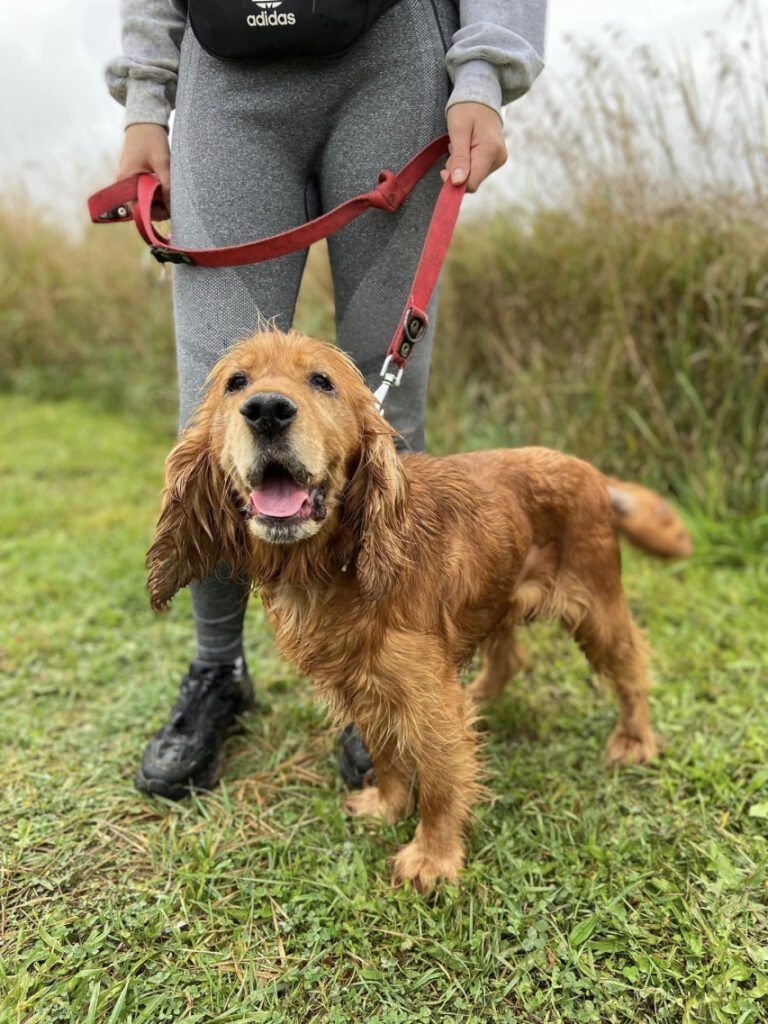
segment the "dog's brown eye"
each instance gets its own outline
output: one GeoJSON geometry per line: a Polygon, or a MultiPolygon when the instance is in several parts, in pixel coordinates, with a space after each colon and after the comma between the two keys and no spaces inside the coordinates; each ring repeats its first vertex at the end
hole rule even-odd
{"type": "Polygon", "coordinates": [[[335,388],[332,381],[326,374],[318,372],[310,374],[309,383],[311,387],[330,393],[335,393],[335,388]]]}
{"type": "Polygon", "coordinates": [[[227,394],[228,393],[239,391],[245,388],[248,383],[248,377],[243,373],[239,372],[231,376],[227,382],[226,387],[227,394]]]}

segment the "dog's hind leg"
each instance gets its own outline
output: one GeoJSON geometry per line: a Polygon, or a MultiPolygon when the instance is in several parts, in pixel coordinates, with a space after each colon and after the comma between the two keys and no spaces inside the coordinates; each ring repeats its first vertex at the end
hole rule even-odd
{"type": "Polygon", "coordinates": [[[652,760],[658,753],[657,741],[651,728],[649,700],[650,680],[648,669],[648,650],[644,636],[633,620],[620,585],[614,598],[608,601],[604,595],[584,607],[576,622],[565,617],[564,623],[582,648],[593,670],[612,684],[619,701],[619,720],[606,745],[608,764],[639,764],[652,760]]]}
{"type": "Polygon", "coordinates": [[[528,666],[530,659],[528,653],[516,637],[514,624],[506,618],[485,640],[480,647],[481,669],[478,675],[467,688],[467,696],[477,705],[494,700],[500,696],[508,682],[521,670],[528,666]]]}
{"type": "Polygon", "coordinates": [[[412,812],[414,804],[414,784],[415,766],[403,753],[394,737],[380,739],[376,729],[367,728],[369,722],[357,722],[373,761],[377,783],[349,795],[342,804],[344,809],[349,815],[373,817],[391,824],[412,812]]]}

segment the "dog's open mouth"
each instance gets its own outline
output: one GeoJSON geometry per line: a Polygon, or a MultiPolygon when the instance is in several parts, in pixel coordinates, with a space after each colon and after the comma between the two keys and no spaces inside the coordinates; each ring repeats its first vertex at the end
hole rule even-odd
{"type": "Polygon", "coordinates": [[[287,526],[311,519],[318,520],[325,517],[325,486],[312,487],[298,481],[290,471],[282,465],[272,462],[265,467],[258,485],[251,490],[248,501],[249,509],[252,515],[262,521],[287,526]]]}

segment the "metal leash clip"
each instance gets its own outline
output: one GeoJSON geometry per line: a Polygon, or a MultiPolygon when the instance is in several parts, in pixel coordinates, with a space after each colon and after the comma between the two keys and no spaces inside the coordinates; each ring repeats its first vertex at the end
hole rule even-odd
{"type": "Polygon", "coordinates": [[[126,205],[122,204],[98,214],[98,220],[107,222],[111,222],[119,220],[129,220],[133,218],[129,209],[126,205]]]}
{"type": "Polygon", "coordinates": [[[394,370],[389,368],[393,361],[392,357],[389,353],[385,359],[381,369],[380,374],[382,381],[374,393],[374,397],[379,405],[379,410],[382,416],[384,415],[384,403],[391,387],[399,387],[405,367],[401,366],[394,370]]]}
{"type": "Polygon", "coordinates": [[[186,253],[167,248],[168,247],[157,245],[150,245],[150,254],[161,264],[169,263],[179,265],[194,265],[194,261],[192,257],[186,253]]]}
{"type": "Polygon", "coordinates": [[[428,321],[427,313],[415,306],[409,306],[404,314],[400,330],[400,338],[396,346],[394,340],[384,361],[380,374],[382,382],[374,394],[379,406],[380,413],[384,415],[383,405],[391,387],[396,387],[400,384],[406,363],[412,352],[414,345],[423,337],[426,332],[428,321]],[[400,362],[396,363],[396,370],[390,369],[390,365],[395,362],[395,355],[400,362]]]}

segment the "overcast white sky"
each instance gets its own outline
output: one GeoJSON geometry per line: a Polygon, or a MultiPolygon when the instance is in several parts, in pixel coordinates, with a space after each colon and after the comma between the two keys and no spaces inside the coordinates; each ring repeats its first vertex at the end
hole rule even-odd
{"type": "MultiPolygon", "coordinates": [[[[117,154],[122,134],[121,109],[106,93],[102,69],[108,57],[119,50],[118,0],[3,0],[0,20],[0,174],[16,176],[23,167],[37,185],[67,172],[75,159],[82,170],[93,168],[100,182],[107,161],[117,154]]],[[[607,24],[621,26],[630,40],[683,46],[695,50],[704,45],[706,31],[724,31],[726,0],[631,0],[611,3],[604,0],[549,0],[547,66],[554,73],[567,67],[568,53],[563,37],[568,34],[600,39],[607,24]]]]}

